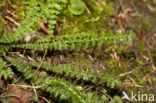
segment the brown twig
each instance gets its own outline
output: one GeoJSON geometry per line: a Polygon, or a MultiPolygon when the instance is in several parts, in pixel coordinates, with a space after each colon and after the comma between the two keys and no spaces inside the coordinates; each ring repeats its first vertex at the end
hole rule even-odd
{"type": "Polygon", "coordinates": [[[133,86],[138,87],[144,87],[142,86],[137,84],[133,78],[129,76],[127,77],[132,81],[133,85],[133,86]]]}
{"type": "Polygon", "coordinates": [[[21,20],[25,19],[23,18],[21,18],[16,15],[12,12],[8,10],[7,11],[10,15],[16,19],[21,20]]]}
{"type": "Polygon", "coordinates": [[[119,75],[121,77],[125,76],[126,75],[132,74],[133,73],[137,71],[135,70],[133,70],[119,75]]]}
{"type": "Polygon", "coordinates": [[[86,4],[85,3],[85,8],[88,14],[91,14],[91,12],[86,4]]]}
{"type": "Polygon", "coordinates": [[[12,18],[8,16],[5,16],[4,18],[10,21],[16,25],[16,26],[20,26],[20,24],[18,23],[12,18]]]}
{"type": "Polygon", "coordinates": [[[45,98],[45,97],[39,96],[39,97],[48,103],[52,103],[45,98]]]}

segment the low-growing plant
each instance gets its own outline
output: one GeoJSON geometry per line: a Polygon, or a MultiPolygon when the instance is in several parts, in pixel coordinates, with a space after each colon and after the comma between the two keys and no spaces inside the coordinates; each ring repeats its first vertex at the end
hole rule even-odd
{"type": "MultiPolygon", "coordinates": [[[[75,65],[70,64],[59,64],[55,66],[48,62],[44,62],[40,64],[39,62],[30,62],[22,60],[18,58],[14,58],[11,54],[11,50],[21,48],[24,50],[28,50],[43,51],[47,50],[49,51],[53,51],[57,50],[61,52],[66,51],[73,51],[75,52],[80,51],[84,51],[94,47],[95,48],[100,48],[105,45],[109,46],[110,45],[126,45],[126,43],[132,43],[135,36],[133,32],[130,32],[128,35],[124,34],[120,34],[111,32],[107,33],[103,32],[99,33],[92,32],[94,31],[59,36],[53,36],[54,30],[57,23],[57,19],[60,13],[60,10],[64,7],[60,5],[64,5],[68,2],[65,0],[32,0],[28,1],[25,1],[26,9],[25,20],[21,21],[20,25],[17,29],[16,33],[8,32],[8,35],[5,35],[6,31],[0,31],[1,35],[0,40],[0,75],[4,77],[5,80],[13,78],[14,73],[11,66],[7,65],[9,64],[13,65],[18,72],[20,72],[25,79],[31,82],[36,86],[42,86],[38,89],[44,90],[49,93],[52,97],[61,101],[65,100],[71,103],[105,103],[106,99],[107,99],[105,95],[101,96],[94,92],[90,93],[84,90],[81,91],[69,81],[66,78],[85,81],[86,82],[90,82],[94,84],[99,83],[105,83],[107,87],[114,88],[121,85],[121,82],[119,78],[111,74],[106,73],[106,74],[101,71],[93,69],[85,68],[81,68],[75,65]],[[40,18],[48,22],[48,26],[50,30],[48,32],[49,35],[38,39],[32,42],[26,42],[22,41],[30,34],[34,35],[33,34],[37,32],[40,25],[39,19],[40,18]],[[49,71],[56,74],[55,76],[49,76],[42,74],[40,74],[34,70],[39,67],[45,71],[49,71]]],[[[72,8],[73,4],[69,4],[69,10],[77,14],[81,14],[82,12],[73,11],[72,8]]],[[[119,97],[114,97],[116,98],[109,102],[117,101],[121,101],[119,97]]],[[[0,23],[0,26],[5,24],[0,23]]]]}

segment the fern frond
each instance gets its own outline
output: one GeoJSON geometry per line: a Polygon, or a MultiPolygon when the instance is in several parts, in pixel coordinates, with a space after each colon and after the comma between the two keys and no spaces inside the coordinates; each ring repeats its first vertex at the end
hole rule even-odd
{"type": "Polygon", "coordinates": [[[31,27],[35,25],[39,25],[39,23],[38,19],[39,15],[38,10],[39,10],[38,3],[39,2],[37,2],[33,0],[34,1],[30,0],[32,1],[27,2],[29,6],[27,6],[26,11],[26,16],[24,20],[20,23],[20,25],[17,30],[15,34],[11,33],[8,34],[8,36],[6,36],[4,34],[4,38],[3,43],[17,42],[18,40],[22,40],[23,38],[27,36],[28,33],[34,33],[34,29],[36,30],[38,28],[34,28],[32,29],[31,27]]]}
{"type": "Polygon", "coordinates": [[[101,103],[98,99],[99,98],[95,95],[94,95],[91,93],[80,92],[77,88],[73,86],[68,82],[62,79],[55,77],[47,77],[44,75],[40,75],[34,71],[30,65],[24,63],[20,60],[9,57],[6,57],[7,60],[16,67],[17,70],[22,73],[26,80],[27,79],[31,80],[32,83],[34,83],[34,85],[39,85],[46,88],[46,91],[50,93],[52,95],[57,98],[58,96],[60,99],[61,100],[70,100],[71,103],[101,103]]]}
{"type": "Polygon", "coordinates": [[[119,96],[115,96],[109,103],[123,103],[121,98],[119,96]]]}
{"type": "MultiPolygon", "coordinates": [[[[80,68],[76,66],[72,66],[69,64],[59,64],[56,66],[55,66],[50,63],[46,62],[42,64],[41,68],[42,68],[48,71],[51,71],[57,74],[58,75],[65,76],[67,78],[76,78],[78,80],[83,79],[81,80],[90,81],[93,83],[104,83],[104,82],[106,83],[108,87],[114,88],[116,84],[117,85],[120,86],[121,84],[121,83],[120,79],[114,76],[115,75],[105,74],[100,71],[93,69],[88,69],[84,70],[83,68],[80,68]]],[[[39,63],[37,62],[31,62],[30,64],[35,67],[38,67],[39,63]]]]}
{"type": "Polygon", "coordinates": [[[100,35],[99,33],[99,35],[93,32],[90,32],[86,33],[76,34],[72,35],[58,36],[54,38],[50,38],[52,37],[41,39],[35,43],[31,44],[24,44],[14,45],[14,47],[29,49],[38,50],[42,50],[40,51],[47,49],[45,48],[49,48],[49,50],[81,50],[85,50],[89,48],[90,47],[101,47],[103,45],[112,45],[114,44],[119,45],[119,44],[121,45],[131,41],[134,37],[134,33],[130,33],[127,37],[125,34],[120,35],[117,33],[115,34],[110,32],[107,36],[103,31],[100,35]],[[49,41],[51,43],[46,43],[49,41]]]}
{"type": "Polygon", "coordinates": [[[8,52],[9,46],[4,44],[0,44],[0,56],[1,54],[5,55],[6,53],[7,50],[8,52]]]}
{"type": "Polygon", "coordinates": [[[57,22],[58,13],[59,14],[60,12],[59,11],[63,8],[59,5],[61,5],[61,1],[57,1],[57,3],[55,0],[47,1],[47,3],[42,3],[41,1],[35,0],[30,0],[25,2],[28,6],[26,8],[26,14],[25,19],[21,22],[19,27],[17,29],[16,33],[9,33],[8,36],[4,35],[3,38],[3,40],[0,40],[0,42],[5,43],[16,42],[23,39],[29,34],[33,34],[39,29],[40,25],[39,19],[41,18],[42,19],[46,21],[48,21],[48,26],[50,30],[49,29],[49,34],[53,34],[54,30],[52,29],[54,29],[57,22]]]}
{"type": "Polygon", "coordinates": [[[1,37],[0,42],[1,43],[3,43],[8,44],[22,39],[22,36],[18,35],[19,34],[11,33],[9,31],[8,35],[3,34],[1,37]]]}
{"type": "Polygon", "coordinates": [[[10,67],[6,67],[6,61],[5,63],[1,57],[0,60],[0,75],[4,77],[5,80],[9,79],[7,78],[12,78],[14,73],[13,72],[11,68],[10,67]]]}

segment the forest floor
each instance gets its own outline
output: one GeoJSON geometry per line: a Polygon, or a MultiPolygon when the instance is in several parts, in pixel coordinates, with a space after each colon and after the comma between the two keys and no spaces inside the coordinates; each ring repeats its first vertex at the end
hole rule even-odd
{"type": "MultiPolygon", "coordinates": [[[[87,1],[83,1],[87,4],[87,9],[83,15],[77,16],[73,16],[65,11],[62,11],[62,14],[58,20],[59,24],[58,23],[55,29],[55,36],[72,34],[92,30],[98,33],[101,31],[109,32],[110,31],[117,31],[120,33],[124,32],[125,34],[131,30],[135,33],[138,40],[134,41],[134,45],[127,47],[102,47],[102,49],[95,49],[95,48],[80,52],[57,52],[59,51],[48,52],[43,62],[50,62],[54,65],[60,64],[67,63],[73,64],[83,68],[91,68],[103,70],[103,71],[120,77],[122,82],[122,88],[116,88],[113,90],[108,90],[110,97],[117,95],[122,96],[122,90],[130,94],[132,90],[135,93],[152,94],[156,95],[156,26],[156,0],[105,0],[108,1],[104,9],[102,8],[101,0],[97,0],[96,6],[94,7],[92,2],[88,3],[87,1]],[[94,11],[99,11],[99,13],[94,11]]],[[[33,89],[21,88],[15,85],[5,85],[11,81],[3,81],[3,79],[0,79],[0,97],[5,97],[11,103],[16,103],[29,103],[25,101],[31,101],[33,100],[32,96],[34,95],[33,89]]],[[[26,51],[21,51],[20,49],[16,49],[16,53],[20,52],[22,58],[27,58],[29,57],[35,61],[41,62],[42,57],[44,53],[42,52],[26,51]]],[[[56,103],[51,99],[43,96],[41,91],[37,91],[40,99],[40,103],[45,103],[51,101],[48,103],[56,103]]],[[[18,78],[18,74],[14,83],[22,85],[26,85],[28,84],[21,79],[23,78],[18,78]]],[[[94,85],[87,85],[87,90],[92,91],[90,88],[94,87],[94,85]]],[[[4,11],[3,12],[3,15],[9,15],[6,13],[4,13],[7,10],[3,9],[0,12],[4,11]]],[[[85,83],[83,84],[77,82],[77,84],[85,86],[85,83]]],[[[10,22],[11,19],[6,19],[7,22],[10,22]]]]}

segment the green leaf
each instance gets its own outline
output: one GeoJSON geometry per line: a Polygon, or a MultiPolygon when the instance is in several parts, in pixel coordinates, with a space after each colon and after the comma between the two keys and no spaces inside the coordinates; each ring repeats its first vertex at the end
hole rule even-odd
{"type": "Polygon", "coordinates": [[[76,15],[80,15],[84,13],[85,9],[85,5],[83,1],[79,0],[70,0],[70,5],[68,5],[68,9],[72,14],[76,15]]]}

